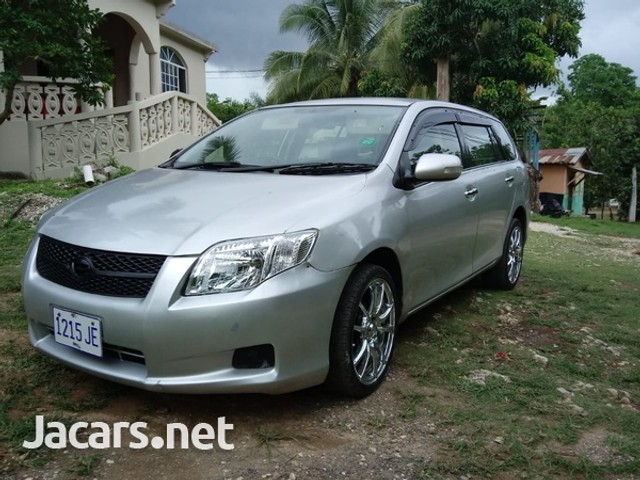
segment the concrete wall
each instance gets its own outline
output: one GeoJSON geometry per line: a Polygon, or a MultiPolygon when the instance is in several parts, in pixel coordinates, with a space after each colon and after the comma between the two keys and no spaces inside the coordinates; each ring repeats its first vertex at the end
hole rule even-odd
{"type": "Polygon", "coordinates": [[[15,122],[5,121],[0,127],[0,172],[15,172],[28,175],[30,166],[29,148],[27,122],[15,122]]]}
{"type": "MultiPolygon", "coordinates": [[[[138,170],[155,167],[169,159],[170,155],[177,149],[186,147],[197,140],[198,136],[183,134],[178,134],[171,137],[166,140],[141,151],[115,154],[115,159],[119,164],[131,167],[136,170],[138,170]]],[[[48,174],[47,178],[61,179],[70,177],[76,173],[79,167],[73,167],[69,166],[55,171],[48,174]]],[[[39,179],[44,178],[40,176],[35,177],[39,179]]],[[[105,162],[98,162],[102,164],[105,162]]]]}
{"type": "Polygon", "coordinates": [[[194,135],[182,134],[176,134],[161,142],[141,151],[128,153],[123,153],[116,155],[116,159],[120,164],[129,166],[137,170],[155,167],[169,159],[170,155],[177,149],[181,149],[186,147],[195,142],[199,137],[194,135]]]}
{"type": "Polygon", "coordinates": [[[543,175],[543,179],[540,183],[540,192],[544,192],[560,194],[567,194],[567,167],[560,165],[541,165],[541,171],[543,175]]]}

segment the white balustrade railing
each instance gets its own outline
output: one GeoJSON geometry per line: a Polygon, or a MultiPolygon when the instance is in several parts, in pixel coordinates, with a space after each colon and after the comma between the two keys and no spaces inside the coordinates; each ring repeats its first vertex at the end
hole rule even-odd
{"type": "Polygon", "coordinates": [[[71,79],[61,80],[54,83],[42,77],[27,77],[21,82],[16,85],[11,103],[11,109],[9,121],[28,121],[55,118],[82,113],[85,111],[94,110],[102,107],[91,107],[83,103],[76,97],[73,87],[77,82],[71,79]]]}
{"type": "Polygon", "coordinates": [[[105,160],[120,153],[138,152],[150,147],[175,134],[182,133],[201,136],[220,126],[219,120],[193,98],[179,92],[167,92],[142,101],[130,103],[129,105],[90,112],[29,122],[29,140],[32,172],[40,176],[52,171],[69,167],[79,167],[88,162],[96,162],[105,160]]]}

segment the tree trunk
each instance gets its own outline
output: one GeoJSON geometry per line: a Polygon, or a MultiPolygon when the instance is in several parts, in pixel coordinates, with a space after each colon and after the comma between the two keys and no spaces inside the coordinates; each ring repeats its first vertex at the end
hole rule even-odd
{"type": "Polygon", "coordinates": [[[637,167],[633,165],[632,172],[632,190],[629,211],[629,222],[634,223],[636,222],[637,198],[637,167]]]}
{"type": "Polygon", "coordinates": [[[449,80],[450,74],[449,57],[439,57],[437,60],[437,83],[436,85],[437,99],[441,101],[450,101],[450,84],[449,80]]]}
{"type": "Polygon", "coordinates": [[[15,87],[15,84],[11,84],[7,89],[5,93],[5,97],[4,104],[2,111],[0,111],[0,125],[6,120],[8,119],[11,113],[11,104],[12,104],[15,87]]]}
{"type": "Polygon", "coordinates": [[[539,171],[535,169],[531,163],[526,162],[526,167],[527,171],[530,181],[530,186],[529,199],[533,213],[540,214],[539,190],[540,181],[542,177],[539,171]]]}

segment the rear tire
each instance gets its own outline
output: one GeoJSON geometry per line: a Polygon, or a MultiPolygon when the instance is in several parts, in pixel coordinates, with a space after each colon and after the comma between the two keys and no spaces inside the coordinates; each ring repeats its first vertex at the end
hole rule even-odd
{"type": "Polygon", "coordinates": [[[330,389],[347,396],[362,398],[374,392],[382,382],[385,376],[392,356],[398,311],[396,290],[392,277],[383,267],[370,264],[364,264],[357,267],[351,275],[343,291],[335,314],[330,341],[330,366],[326,384],[330,389]]]}
{"type": "Polygon", "coordinates": [[[520,220],[514,218],[512,220],[505,239],[502,256],[497,264],[485,274],[485,281],[490,286],[504,290],[512,290],[516,285],[521,274],[524,245],[524,231],[520,220]]]}

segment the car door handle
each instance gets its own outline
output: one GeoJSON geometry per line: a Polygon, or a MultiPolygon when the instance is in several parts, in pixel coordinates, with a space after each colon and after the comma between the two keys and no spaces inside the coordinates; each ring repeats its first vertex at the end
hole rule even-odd
{"type": "Polygon", "coordinates": [[[467,198],[471,198],[478,194],[478,189],[474,187],[467,187],[467,190],[465,191],[465,195],[467,198]]]}
{"type": "Polygon", "coordinates": [[[515,177],[514,176],[510,176],[505,178],[505,182],[510,186],[512,185],[515,179],[515,177]]]}

